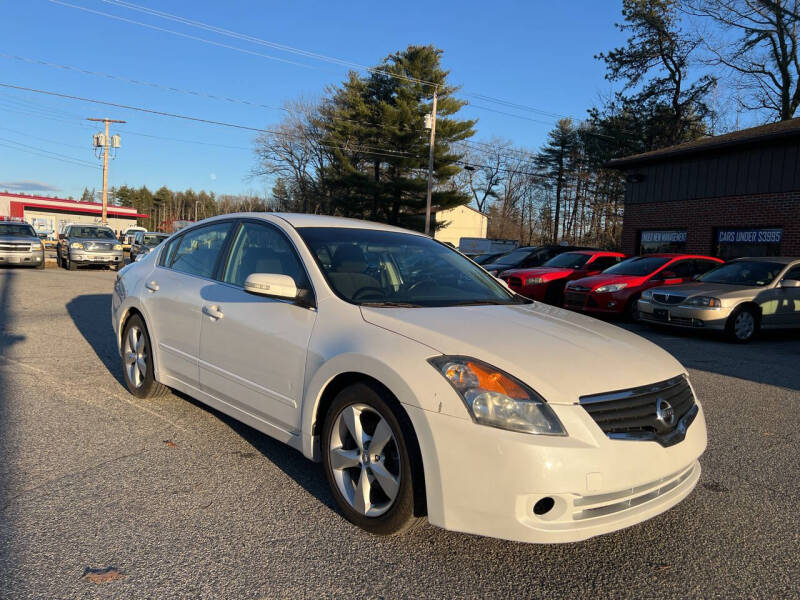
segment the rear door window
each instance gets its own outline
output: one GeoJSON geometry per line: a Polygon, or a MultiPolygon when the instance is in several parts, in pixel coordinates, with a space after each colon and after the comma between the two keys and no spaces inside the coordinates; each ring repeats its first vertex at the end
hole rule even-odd
{"type": "Polygon", "coordinates": [[[232,222],[223,222],[194,229],[183,235],[171,261],[171,268],[180,272],[201,277],[212,278],[215,274],[222,250],[232,227],[232,222]]]}

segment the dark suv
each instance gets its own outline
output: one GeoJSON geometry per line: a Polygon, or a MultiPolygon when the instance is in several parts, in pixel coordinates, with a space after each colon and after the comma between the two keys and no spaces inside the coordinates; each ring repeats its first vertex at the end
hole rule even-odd
{"type": "Polygon", "coordinates": [[[135,261],[137,257],[148,253],[166,239],[170,236],[170,234],[157,232],[135,231],[130,251],[130,258],[131,262],[135,261]]]}
{"type": "Polygon", "coordinates": [[[105,266],[118,270],[124,265],[123,247],[116,238],[113,231],[108,227],[100,225],[73,225],[68,226],[60,236],[57,251],[57,259],[58,265],[71,270],[75,270],[80,266],[94,265],[105,266]]]}
{"type": "Polygon", "coordinates": [[[481,265],[485,269],[493,275],[497,276],[504,271],[511,269],[530,268],[540,266],[552,258],[567,251],[582,250],[597,250],[594,248],[580,247],[564,245],[542,245],[544,246],[526,247],[521,247],[494,260],[494,262],[481,265]]]}

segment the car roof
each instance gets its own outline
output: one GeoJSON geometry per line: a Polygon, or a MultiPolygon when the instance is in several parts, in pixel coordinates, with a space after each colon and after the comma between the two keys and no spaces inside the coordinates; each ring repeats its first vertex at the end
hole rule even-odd
{"type": "Polygon", "coordinates": [[[571,250],[567,253],[577,254],[592,255],[602,255],[621,256],[625,256],[625,254],[621,252],[614,251],[596,250],[571,250]]]}
{"type": "Polygon", "coordinates": [[[783,264],[788,264],[792,263],[796,261],[800,261],[800,257],[773,257],[768,256],[764,257],[739,257],[730,261],[744,261],[767,262],[783,264]]]}
{"type": "Polygon", "coordinates": [[[311,227],[368,229],[409,233],[419,235],[424,235],[422,233],[386,224],[363,220],[340,217],[299,213],[255,212],[253,213],[238,213],[223,215],[227,217],[252,218],[262,218],[269,216],[280,218],[296,228],[311,227]]]}
{"type": "Polygon", "coordinates": [[[648,258],[655,257],[675,259],[678,258],[685,259],[689,258],[700,259],[710,259],[716,261],[720,261],[725,262],[721,258],[704,255],[677,253],[649,253],[631,257],[634,258],[648,258]]]}

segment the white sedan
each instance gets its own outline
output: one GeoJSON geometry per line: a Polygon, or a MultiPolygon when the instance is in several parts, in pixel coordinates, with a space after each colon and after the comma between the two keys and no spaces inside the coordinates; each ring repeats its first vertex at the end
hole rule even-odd
{"type": "Polygon", "coordinates": [[[136,397],[151,398],[175,388],[291,446],[312,460],[322,461],[334,497],[345,518],[374,534],[400,533],[424,518],[446,529],[527,542],[568,542],[606,533],[646,520],[674,506],[691,492],[700,477],[699,457],[706,447],[706,422],[683,367],[667,353],[638,336],[603,322],[521,298],[461,254],[421,234],[375,223],[322,216],[260,213],[219,216],[178,232],[144,258],[119,272],[113,297],[112,315],[127,386],[136,397]]]}

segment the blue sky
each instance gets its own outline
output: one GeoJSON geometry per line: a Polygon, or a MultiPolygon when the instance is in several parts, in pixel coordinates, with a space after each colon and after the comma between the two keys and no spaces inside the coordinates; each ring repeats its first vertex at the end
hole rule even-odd
{"type": "MultiPolygon", "coordinates": [[[[609,92],[602,64],[592,56],[624,41],[612,24],[619,19],[620,3],[616,0],[453,2],[402,2],[402,10],[387,2],[364,2],[241,0],[217,1],[135,0],[138,4],[262,39],[371,66],[388,54],[412,44],[434,44],[444,50],[444,64],[464,92],[488,95],[553,113],[582,118],[588,108],[609,92]]],[[[347,68],[205,32],[98,0],[62,0],[69,4],[294,62],[298,65],[215,46],[44,0],[0,1],[0,20],[6,25],[0,43],[0,82],[263,128],[280,121],[281,111],[273,108],[299,96],[313,98],[344,78],[347,68]],[[259,106],[204,97],[42,65],[8,56],[38,60],[196,92],[252,102],[259,106]]],[[[101,188],[101,173],[90,145],[96,126],[83,120],[87,117],[109,117],[129,121],[114,130],[122,136],[122,146],[111,168],[110,185],[206,189],[218,193],[267,192],[266,182],[248,178],[253,164],[253,133],[0,88],[0,189],[78,197],[84,186],[101,188]]],[[[554,118],[483,102],[495,110],[514,112],[522,119],[468,106],[463,115],[479,118],[476,140],[503,138],[526,147],[540,147],[554,118]]]]}

